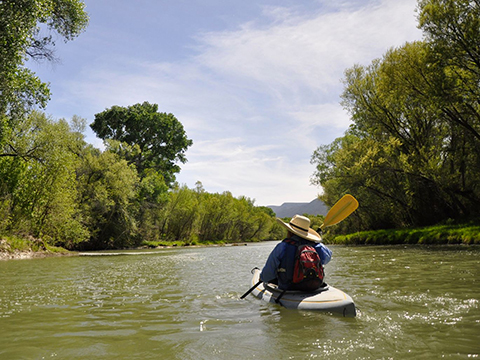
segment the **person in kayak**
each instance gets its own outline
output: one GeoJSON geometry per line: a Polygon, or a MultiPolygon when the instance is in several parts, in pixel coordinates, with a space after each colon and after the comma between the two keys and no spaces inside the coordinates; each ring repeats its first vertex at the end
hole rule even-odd
{"type": "Polygon", "coordinates": [[[281,242],[272,250],[260,275],[260,278],[263,282],[276,283],[281,290],[315,290],[311,288],[306,289],[302,288],[301,284],[295,284],[294,279],[294,270],[299,246],[308,245],[315,249],[320,259],[321,265],[320,281],[318,283],[319,288],[323,282],[323,267],[331,260],[332,254],[331,250],[321,242],[321,236],[314,230],[310,228],[310,219],[304,216],[296,215],[287,224],[277,217],[277,221],[288,230],[288,237],[281,242]]]}

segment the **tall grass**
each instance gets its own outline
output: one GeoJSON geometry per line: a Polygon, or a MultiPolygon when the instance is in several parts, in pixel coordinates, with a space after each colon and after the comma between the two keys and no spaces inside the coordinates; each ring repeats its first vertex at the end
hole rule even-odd
{"type": "Polygon", "coordinates": [[[397,229],[370,231],[359,232],[346,235],[338,235],[331,239],[326,239],[327,243],[334,244],[361,245],[383,245],[406,244],[468,244],[466,245],[480,244],[480,225],[476,224],[464,224],[462,225],[439,225],[428,227],[412,229],[397,229]]]}

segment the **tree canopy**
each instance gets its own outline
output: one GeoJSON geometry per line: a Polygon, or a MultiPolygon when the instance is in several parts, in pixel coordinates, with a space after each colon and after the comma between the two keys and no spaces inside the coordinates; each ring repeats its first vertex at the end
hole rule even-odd
{"type": "Polygon", "coordinates": [[[146,169],[153,169],[163,175],[167,184],[172,184],[175,179],[175,174],[181,170],[177,162],[186,163],[185,151],[192,145],[192,140],[188,139],[183,126],[172,113],[158,113],[158,105],[146,102],[126,107],[114,106],[96,115],[91,127],[101,139],[113,139],[130,145],[138,147],[138,151],[129,153],[128,160],[135,165],[141,177],[145,176],[146,169]]]}
{"type": "Polygon", "coordinates": [[[39,60],[45,59],[50,60],[54,59],[54,49],[55,42],[52,34],[56,33],[66,41],[71,40],[81,33],[86,27],[88,23],[88,16],[84,9],[84,2],[77,0],[2,0],[0,4],[0,139],[0,146],[3,137],[9,129],[9,123],[34,106],[45,106],[50,97],[48,85],[44,83],[30,70],[25,67],[25,61],[29,58],[39,60]]]}

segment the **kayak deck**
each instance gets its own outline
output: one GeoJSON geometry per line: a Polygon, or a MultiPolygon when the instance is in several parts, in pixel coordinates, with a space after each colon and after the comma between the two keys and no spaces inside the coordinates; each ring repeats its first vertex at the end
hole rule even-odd
{"type": "MultiPolygon", "coordinates": [[[[310,310],[321,311],[339,314],[346,317],[356,317],[356,309],[352,298],[342,291],[329,285],[327,285],[313,292],[291,291],[286,291],[280,299],[279,304],[289,309],[310,310]]],[[[260,282],[253,290],[252,293],[254,296],[267,302],[276,303],[277,298],[281,295],[283,291],[273,284],[269,284],[260,282]]],[[[260,273],[260,269],[256,268],[251,272],[253,273],[252,282],[252,287],[259,282],[260,273]]]]}

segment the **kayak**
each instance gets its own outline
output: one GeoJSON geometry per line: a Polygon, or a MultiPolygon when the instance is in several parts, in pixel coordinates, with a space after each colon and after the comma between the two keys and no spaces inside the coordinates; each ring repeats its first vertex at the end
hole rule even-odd
{"type": "Polygon", "coordinates": [[[279,304],[289,309],[310,310],[327,312],[339,314],[345,317],[356,317],[356,308],[352,298],[344,292],[332,286],[325,284],[319,289],[313,292],[293,291],[286,291],[282,296],[283,290],[278,289],[277,285],[268,283],[259,282],[260,273],[260,269],[256,268],[252,270],[253,275],[252,280],[252,287],[255,286],[251,293],[256,297],[270,303],[277,303],[276,299],[280,296],[279,304]]]}

